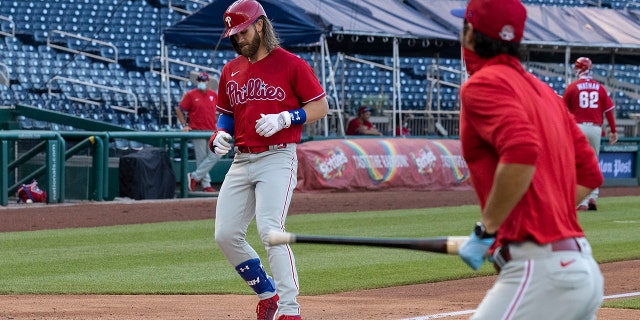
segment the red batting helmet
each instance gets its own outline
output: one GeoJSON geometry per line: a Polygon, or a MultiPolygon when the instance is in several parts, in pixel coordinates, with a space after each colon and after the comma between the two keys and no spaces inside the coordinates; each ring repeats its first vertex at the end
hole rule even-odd
{"type": "Polygon", "coordinates": [[[592,62],[589,58],[585,57],[581,57],[576,60],[574,68],[578,73],[580,73],[588,71],[592,69],[592,62]]]}
{"type": "Polygon", "coordinates": [[[223,36],[226,37],[237,34],[237,33],[242,31],[252,24],[261,16],[267,16],[262,6],[256,0],[239,0],[236,1],[228,7],[223,16],[223,21],[226,28],[223,36]]]}

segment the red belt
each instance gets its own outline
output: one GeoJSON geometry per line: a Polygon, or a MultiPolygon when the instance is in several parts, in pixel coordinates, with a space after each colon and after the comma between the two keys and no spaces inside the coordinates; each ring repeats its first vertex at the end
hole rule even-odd
{"type": "MultiPolygon", "coordinates": [[[[581,251],[581,248],[575,238],[564,238],[566,239],[559,240],[550,244],[552,252],[563,251],[581,251]]],[[[504,245],[498,249],[498,254],[503,261],[497,262],[499,261],[494,261],[494,268],[499,272],[502,265],[503,265],[510,261],[512,258],[510,254],[509,245],[504,245]]]]}
{"type": "Polygon", "coordinates": [[[267,152],[265,151],[281,149],[288,147],[286,143],[283,143],[278,145],[264,146],[251,147],[243,146],[237,146],[237,150],[241,153],[254,153],[252,154],[258,153],[267,152]]]}

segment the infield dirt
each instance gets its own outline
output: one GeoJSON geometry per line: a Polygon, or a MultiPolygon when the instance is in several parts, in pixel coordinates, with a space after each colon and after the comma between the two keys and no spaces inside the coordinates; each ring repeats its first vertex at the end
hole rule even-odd
{"type": "MultiPolygon", "coordinates": [[[[137,295],[133,296],[115,295],[0,295],[0,319],[254,319],[257,299],[253,294],[241,295],[137,295]]],[[[456,316],[439,317],[449,319],[466,319],[470,316],[465,311],[474,309],[495,280],[495,275],[469,279],[315,296],[299,296],[304,319],[399,319],[457,312],[464,313],[456,316]]],[[[190,199],[67,203],[53,205],[35,204],[18,206],[14,205],[0,209],[0,232],[101,226],[156,222],[206,219],[215,218],[215,198],[192,198],[190,199]]],[[[432,191],[426,192],[311,193],[294,193],[289,214],[343,212],[421,208],[454,205],[478,204],[473,191],[432,191]]],[[[640,291],[640,281],[638,277],[640,260],[601,264],[605,280],[605,296],[640,291]]],[[[640,310],[612,309],[603,308],[599,311],[598,318],[623,320],[640,319],[640,310]]],[[[640,195],[640,187],[602,188],[600,197],[640,195]]],[[[607,214],[600,211],[589,214],[607,214]]]]}

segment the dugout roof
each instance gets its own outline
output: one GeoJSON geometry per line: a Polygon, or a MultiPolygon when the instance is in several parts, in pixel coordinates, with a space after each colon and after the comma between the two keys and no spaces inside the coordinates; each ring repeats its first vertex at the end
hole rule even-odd
{"type": "MultiPolygon", "coordinates": [[[[221,48],[232,48],[228,39],[220,39],[222,35],[225,29],[222,18],[225,10],[235,0],[216,0],[174,25],[164,30],[164,39],[166,43],[181,47],[206,49],[215,47],[219,40],[221,48]]],[[[320,23],[320,18],[306,12],[297,6],[289,4],[285,1],[277,0],[261,0],[260,2],[268,15],[279,35],[287,46],[308,46],[317,45],[321,35],[326,31],[324,26],[320,23]]]]}
{"type": "MultiPolygon", "coordinates": [[[[403,56],[430,56],[437,54],[442,57],[460,57],[458,39],[462,21],[449,13],[451,9],[465,7],[466,1],[454,0],[260,0],[260,1],[283,41],[283,46],[289,49],[317,48],[321,42],[321,36],[325,37],[331,50],[351,54],[391,55],[392,43],[395,39],[403,56]]],[[[531,61],[569,61],[582,54],[588,54],[594,62],[611,63],[614,55],[617,63],[634,63],[640,53],[640,20],[637,10],[618,10],[590,7],[571,7],[526,5],[528,16],[523,43],[531,61]]],[[[223,31],[222,14],[234,0],[217,0],[165,30],[164,37],[166,44],[194,48],[214,48],[220,40],[220,48],[231,48],[228,39],[219,39],[223,31]]]]}
{"type": "MultiPolygon", "coordinates": [[[[360,0],[259,0],[283,42],[283,46],[289,49],[319,46],[321,34],[326,37],[332,50],[344,52],[365,52],[369,54],[391,55],[392,38],[404,39],[399,46],[424,48],[448,42],[453,47],[457,46],[458,35],[436,22],[424,18],[424,15],[399,1],[360,0]]],[[[223,13],[234,0],[217,0],[174,25],[165,29],[164,37],[167,44],[183,47],[200,48],[214,48],[224,29],[222,18],[223,13]]],[[[229,39],[221,39],[220,48],[231,48],[229,39]]]]}

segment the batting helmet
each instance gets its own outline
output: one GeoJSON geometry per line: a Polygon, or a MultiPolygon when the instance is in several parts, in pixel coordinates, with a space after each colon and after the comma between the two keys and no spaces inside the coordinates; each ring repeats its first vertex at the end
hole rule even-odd
{"type": "Polygon", "coordinates": [[[242,31],[252,24],[261,16],[267,16],[262,6],[256,0],[238,0],[229,6],[223,15],[223,19],[226,29],[223,36],[226,37],[237,34],[237,33],[242,31]]]}
{"type": "Polygon", "coordinates": [[[581,57],[576,60],[574,68],[578,73],[582,73],[588,71],[592,69],[592,62],[589,58],[585,57],[581,57]]]}

